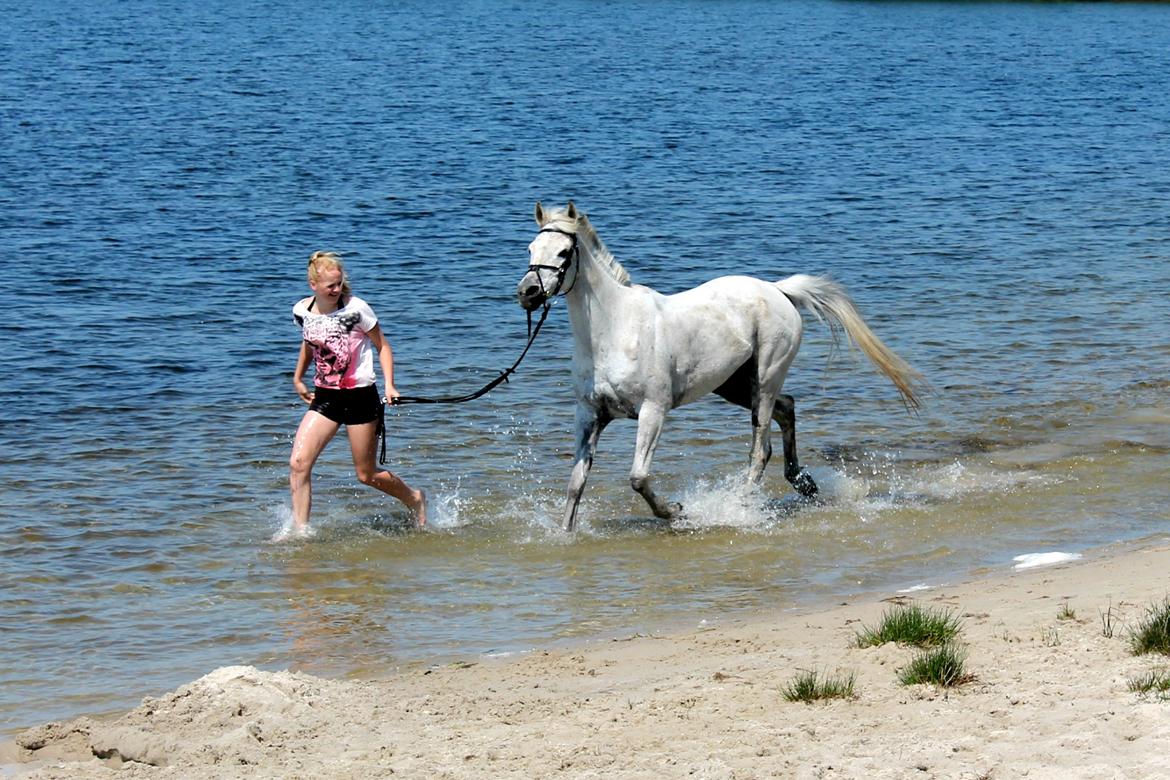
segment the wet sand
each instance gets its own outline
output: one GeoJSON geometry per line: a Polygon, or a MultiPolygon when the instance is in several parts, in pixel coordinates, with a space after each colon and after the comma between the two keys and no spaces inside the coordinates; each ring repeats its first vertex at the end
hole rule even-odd
{"type": "Polygon", "coordinates": [[[1170,702],[1130,693],[1127,681],[1145,671],[1170,668],[1167,656],[1133,656],[1127,639],[1138,620],[1170,594],[1170,544],[1163,540],[1142,549],[1089,553],[1080,561],[1024,570],[908,594],[875,594],[823,609],[761,616],[705,629],[598,641],[577,648],[415,670],[381,680],[341,681],[242,667],[222,668],[113,720],[79,720],[33,728],[0,747],[0,775],[39,778],[373,778],[377,777],[492,778],[684,778],[1137,778],[1170,776],[1170,702]],[[954,689],[901,685],[896,674],[917,652],[894,644],[859,650],[855,636],[898,602],[948,609],[960,618],[971,681],[954,689]],[[800,670],[855,674],[856,698],[809,704],[785,701],[783,690],[800,670]],[[1113,637],[1105,636],[1103,614],[1112,615],[1113,637]]]}

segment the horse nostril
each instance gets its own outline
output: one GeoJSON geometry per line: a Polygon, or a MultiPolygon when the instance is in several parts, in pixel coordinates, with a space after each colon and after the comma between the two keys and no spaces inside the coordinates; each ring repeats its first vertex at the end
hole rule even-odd
{"type": "Polygon", "coordinates": [[[540,288],[535,285],[529,285],[524,287],[522,291],[522,295],[526,297],[532,297],[536,295],[540,292],[540,288]]]}

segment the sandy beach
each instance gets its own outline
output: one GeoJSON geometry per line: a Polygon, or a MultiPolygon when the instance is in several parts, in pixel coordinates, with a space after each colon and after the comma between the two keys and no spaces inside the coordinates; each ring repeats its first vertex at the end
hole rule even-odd
{"type": "Polygon", "coordinates": [[[1170,777],[1170,701],[1138,696],[1126,686],[1136,674],[1170,665],[1170,657],[1131,655],[1127,638],[1147,609],[1167,597],[1170,548],[1165,542],[1141,549],[1087,554],[1079,561],[1017,571],[907,594],[877,594],[820,610],[763,616],[705,629],[597,641],[578,648],[413,670],[382,680],[338,681],[244,667],[225,667],[110,721],[82,719],[30,729],[0,749],[1,776],[40,778],[375,778],[593,777],[806,778],[1141,778],[1170,777]],[[960,618],[972,681],[954,689],[901,685],[895,674],[916,652],[893,644],[859,650],[854,641],[861,626],[874,626],[895,603],[913,603],[952,610],[960,618]],[[800,670],[856,674],[856,698],[811,704],[788,702],[782,691],[800,670]],[[1106,636],[1104,614],[1112,615],[1113,637],[1106,636]]]}

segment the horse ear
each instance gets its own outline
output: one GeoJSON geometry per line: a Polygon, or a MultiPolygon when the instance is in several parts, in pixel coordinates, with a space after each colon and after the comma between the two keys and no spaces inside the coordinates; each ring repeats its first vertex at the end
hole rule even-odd
{"type": "Polygon", "coordinates": [[[540,202],[538,200],[535,205],[535,209],[534,214],[535,220],[538,226],[544,226],[544,211],[540,202]]]}
{"type": "Polygon", "coordinates": [[[566,215],[571,219],[576,219],[578,215],[577,209],[571,199],[567,204],[566,215]]]}

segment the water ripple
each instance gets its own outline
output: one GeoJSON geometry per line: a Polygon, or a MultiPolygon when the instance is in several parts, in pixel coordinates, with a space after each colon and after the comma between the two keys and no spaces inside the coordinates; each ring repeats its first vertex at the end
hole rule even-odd
{"type": "Polygon", "coordinates": [[[839,4],[800,0],[757,8],[745,24],[740,3],[615,4],[565,3],[554,26],[533,5],[371,4],[345,16],[294,0],[259,9],[230,3],[152,5],[148,10],[100,1],[70,8],[69,25],[36,2],[7,9],[10,46],[0,61],[0,203],[11,293],[0,334],[10,346],[0,431],[0,624],[8,628],[0,671],[0,733],[51,718],[121,708],[228,662],[345,674],[445,656],[517,649],[930,579],[933,572],[997,565],[1053,539],[1068,549],[1163,532],[1167,491],[1170,283],[1170,34],[1156,5],[839,4]],[[800,454],[825,489],[818,503],[795,498],[774,463],[758,493],[742,489],[751,420],[712,400],[673,413],[655,463],[659,488],[689,507],[685,522],[659,523],[627,488],[634,426],[616,421],[605,434],[575,536],[558,531],[572,417],[569,324],[559,306],[520,372],[481,403],[454,408],[396,408],[388,414],[392,468],[431,491],[432,524],[419,534],[400,507],[355,484],[345,443],[331,445],[316,470],[315,539],[287,546],[265,543],[288,517],[286,461],[302,408],[289,383],[299,342],[289,308],[305,292],[304,259],[317,247],[343,252],[356,288],[375,307],[394,346],[400,391],[435,396],[477,387],[512,361],[524,342],[525,320],[513,297],[532,233],[531,203],[572,199],[585,210],[636,281],[673,293],[720,274],[828,273],[846,285],[878,333],[930,379],[934,389],[919,417],[904,416],[890,387],[811,321],[786,387],[797,399],[800,454]],[[557,57],[533,57],[532,28],[557,57]]]}

